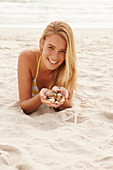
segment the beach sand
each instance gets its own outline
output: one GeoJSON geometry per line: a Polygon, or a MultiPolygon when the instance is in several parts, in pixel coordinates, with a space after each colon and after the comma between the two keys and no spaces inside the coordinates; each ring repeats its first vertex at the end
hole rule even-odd
{"type": "Polygon", "coordinates": [[[19,107],[18,98],[17,64],[19,55],[21,51],[27,48],[36,48],[38,45],[38,41],[41,35],[41,30],[37,29],[11,29],[2,28],[0,31],[0,170],[98,170],[113,170],[113,29],[80,29],[74,30],[76,43],[77,62],[78,82],[77,81],[78,87],[77,93],[74,94],[73,108],[64,110],[60,112],[55,112],[50,108],[43,105],[35,112],[29,116],[25,115],[19,107]]]}

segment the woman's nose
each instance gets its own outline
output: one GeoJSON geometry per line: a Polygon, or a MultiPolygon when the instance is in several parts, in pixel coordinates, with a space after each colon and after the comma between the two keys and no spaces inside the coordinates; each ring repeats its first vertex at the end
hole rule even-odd
{"type": "Polygon", "coordinates": [[[56,52],[53,53],[53,58],[56,58],[54,59],[58,58],[58,53],[56,52]]]}

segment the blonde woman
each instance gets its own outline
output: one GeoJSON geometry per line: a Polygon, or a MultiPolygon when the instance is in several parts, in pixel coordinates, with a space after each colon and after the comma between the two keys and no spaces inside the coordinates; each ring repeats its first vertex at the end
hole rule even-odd
{"type": "Polygon", "coordinates": [[[71,28],[67,23],[60,21],[56,21],[49,24],[44,31],[40,40],[39,44],[41,49],[25,50],[20,54],[18,62],[18,77],[19,97],[19,101],[21,109],[27,114],[28,114],[36,110],[42,103],[57,110],[63,110],[63,109],[72,107],[72,98],[74,89],[76,89],[76,56],[75,51],[74,36],[71,28]],[[48,99],[47,101],[46,95],[47,91],[48,91],[54,87],[55,85],[59,91],[62,95],[63,96],[60,102],[55,103],[51,103],[48,99]]]}

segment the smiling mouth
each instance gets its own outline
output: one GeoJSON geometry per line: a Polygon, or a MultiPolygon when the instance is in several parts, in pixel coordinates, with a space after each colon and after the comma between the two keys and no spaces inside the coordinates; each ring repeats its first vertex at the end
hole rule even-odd
{"type": "Polygon", "coordinates": [[[59,61],[56,62],[48,58],[49,62],[52,64],[57,64],[58,62],[59,61]]]}

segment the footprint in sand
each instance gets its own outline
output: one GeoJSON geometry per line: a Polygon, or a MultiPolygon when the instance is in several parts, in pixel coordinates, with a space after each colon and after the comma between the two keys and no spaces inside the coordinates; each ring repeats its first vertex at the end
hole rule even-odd
{"type": "Polygon", "coordinates": [[[20,161],[22,153],[15,147],[14,146],[6,145],[1,145],[0,143],[0,164],[3,165],[14,165],[18,163],[20,161]]]}
{"type": "Polygon", "coordinates": [[[35,170],[30,166],[31,165],[21,164],[16,166],[17,170],[35,170]]]}
{"type": "Polygon", "coordinates": [[[113,112],[111,111],[112,112],[108,111],[104,111],[102,114],[107,118],[109,119],[113,119],[113,112]]]}

